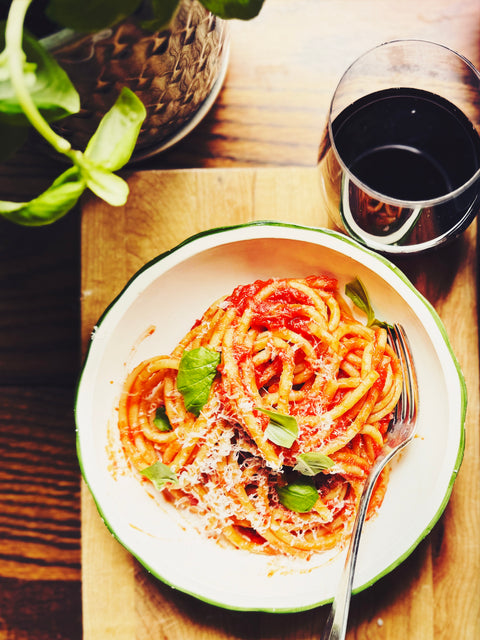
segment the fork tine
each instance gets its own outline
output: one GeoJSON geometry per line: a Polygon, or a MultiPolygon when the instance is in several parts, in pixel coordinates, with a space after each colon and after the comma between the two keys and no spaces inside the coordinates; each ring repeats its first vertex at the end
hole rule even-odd
{"type": "Polygon", "coordinates": [[[395,411],[395,421],[401,421],[405,420],[408,402],[408,396],[405,370],[404,351],[401,345],[404,344],[400,342],[398,327],[396,324],[388,327],[387,331],[389,336],[390,342],[399,360],[402,371],[402,389],[395,411]]]}
{"type": "Polygon", "coordinates": [[[409,411],[406,419],[410,422],[416,420],[418,401],[418,388],[416,374],[416,369],[414,363],[409,340],[403,328],[399,325],[397,328],[399,340],[404,354],[406,369],[406,386],[408,387],[409,405],[409,411]]]}
{"type": "Polygon", "coordinates": [[[398,345],[398,340],[396,326],[387,326],[387,331],[391,345],[400,361],[402,372],[402,390],[394,412],[394,420],[399,421],[404,419],[406,392],[404,370],[404,365],[401,351],[398,345]]]}
{"type": "Polygon", "coordinates": [[[396,418],[407,421],[410,423],[416,419],[418,403],[418,391],[415,366],[413,360],[409,340],[402,326],[396,323],[393,327],[389,327],[388,331],[392,345],[399,358],[402,369],[402,376],[403,380],[401,396],[397,405],[398,413],[396,413],[396,418]]]}

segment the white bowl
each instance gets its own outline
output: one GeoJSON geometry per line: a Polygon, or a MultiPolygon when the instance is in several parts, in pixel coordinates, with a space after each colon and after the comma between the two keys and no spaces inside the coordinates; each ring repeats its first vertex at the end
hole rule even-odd
{"type": "Polygon", "coordinates": [[[168,354],[212,301],[230,292],[238,285],[272,277],[300,277],[328,272],[338,277],[340,286],[358,276],[366,286],[377,317],[404,325],[410,340],[418,372],[420,408],[417,437],[393,465],[387,492],[379,514],[364,527],[353,591],[363,590],[401,563],[431,530],[447,504],[463,455],[466,402],[465,383],[442,324],[433,308],[393,264],[343,235],[331,231],[276,223],[264,222],[208,231],[191,238],[148,264],[136,274],[102,316],[94,330],[78,388],[76,402],[77,448],[83,474],[101,515],[111,532],[152,574],[173,587],[208,602],[231,609],[287,612],[308,609],[332,600],[344,561],[344,553],[320,555],[309,561],[263,556],[224,547],[202,536],[183,514],[151,497],[126,466],[116,431],[116,408],[122,383],[129,369],[152,354],[168,354]]]}

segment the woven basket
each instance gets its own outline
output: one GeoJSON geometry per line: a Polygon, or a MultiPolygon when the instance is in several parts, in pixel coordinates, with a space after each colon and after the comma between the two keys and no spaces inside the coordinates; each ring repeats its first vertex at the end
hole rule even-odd
{"type": "Polygon", "coordinates": [[[81,36],[66,30],[53,35],[43,41],[65,70],[79,93],[82,107],[80,112],[56,123],[55,129],[70,141],[73,147],[83,150],[102,117],[114,103],[122,87],[127,86],[141,99],[147,109],[147,116],[139,136],[133,160],[140,160],[166,149],[182,138],[200,121],[214,101],[222,85],[228,60],[228,38],[227,23],[211,14],[196,0],[182,0],[177,13],[169,29],[153,33],[143,30],[132,19],[93,35],[81,36]]]}

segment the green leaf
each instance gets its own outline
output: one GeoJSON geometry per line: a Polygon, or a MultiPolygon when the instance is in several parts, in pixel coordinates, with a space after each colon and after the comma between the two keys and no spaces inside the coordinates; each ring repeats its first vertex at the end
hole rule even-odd
{"type": "Polygon", "coordinates": [[[175,473],[166,465],[160,461],[157,462],[141,471],[141,474],[148,478],[152,482],[156,489],[160,491],[169,483],[178,484],[178,479],[175,473]]]}
{"type": "Polygon", "coordinates": [[[115,103],[102,119],[96,131],[90,140],[85,151],[85,157],[93,163],[111,171],[116,171],[125,165],[129,160],[134,149],[141,126],[146,116],[146,110],[140,99],[129,89],[124,87],[115,103]]]}
{"type": "Polygon", "coordinates": [[[172,427],[169,420],[164,406],[160,405],[156,410],[155,415],[153,422],[154,426],[156,426],[159,431],[164,432],[168,432],[172,430],[172,427]]]}
{"type": "Polygon", "coordinates": [[[293,469],[306,476],[314,476],[321,472],[330,468],[334,465],[334,461],[326,455],[315,451],[313,451],[297,455],[297,463],[293,469]]]}
{"type": "Polygon", "coordinates": [[[208,399],[217,368],[221,359],[221,354],[217,351],[212,350],[204,347],[199,347],[183,353],[180,363],[177,378],[177,387],[183,397],[186,409],[196,415],[200,414],[200,411],[208,399]]]}
{"type": "Polygon", "coordinates": [[[375,316],[369,298],[368,294],[363,284],[359,278],[355,278],[354,280],[345,285],[345,294],[353,301],[353,303],[367,315],[367,325],[370,326],[373,322],[375,316]]]}
{"type": "Polygon", "coordinates": [[[143,17],[140,23],[143,28],[152,31],[159,31],[167,28],[177,10],[179,4],[179,0],[150,0],[150,2],[145,5],[145,12],[149,14],[143,17]]]}
{"type": "Polygon", "coordinates": [[[256,407],[260,411],[269,417],[269,424],[265,432],[265,437],[275,444],[283,447],[290,448],[298,437],[298,425],[296,420],[293,416],[281,414],[282,413],[256,407]]]}
{"type": "MultiPolygon", "coordinates": [[[[26,81],[32,99],[42,115],[49,122],[62,118],[70,114],[78,112],[80,108],[80,98],[75,88],[66,73],[57,62],[34,37],[24,33],[23,47],[28,63],[24,63],[24,70],[27,74],[26,81]]],[[[0,118],[4,121],[17,125],[29,125],[13,89],[9,74],[7,57],[5,50],[0,57],[0,118]]],[[[5,45],[5,23],[2,23],[1,40],[0,44],[3,49],[5,45]]]]}
{"type": "Polygon", "coordinates": [[[319,497],[318,492],[312,482],[300,478],[285,485],[277,485],[276,489],[280,503],[289,510],[301,513],[307,513],[313,508],[319,497]]]}
{"type": "Polygon", "coordinates": [[[13,222],[25,226],[40,226],[52,223],[62,217],[75,205],[85,188],[85,183],[76,168],[70,168],[55,180],[53,184],[42,194],[29,202],[12,202],[0,201],[0,215],[13,222]]]}
{"type": "Polygon", "coordinates": [[[121,206],[127,201],[129,190],[127,183],[121,178],[110,171],[100,166],[91,164],[84,157],[78,160],[78,165],[81,169],[82,175],[89,189],[99,197],[108,203],[113,206],[121,206]]]}
{"type": "Polygon", "coordinates": [[[228,19],[236,18],[244,20],[248,20],[257,16],[263,6],[264,0],[201,0],[202,4],[213,13],[221,18],[228,19]]]}
{"type": "Polygon", "coordinates": [[[60,25],[74,30],[80,32],[94,32],[111,26],[132,14],[141,5],[141,0],[84,0],[80,2],[77,0],[50,0],[46,13],[49,18],[60,25]]]}
{"type": "Polygon", "coordinates": [[[123,88],[115,103],[102,119],[96,131],[90,140],[83,155],[79,154],[75,156],[74,160],[79,167],[88,187],[99,197],[114,206],[120,206],[126,203],[129,191],[127,183],[112,172],[121,168],[130,158],[136,142],[141,125],[146,115],[145,106],[129,88],[123,88]]]}
{"type": "Polygon", "coordinates": [[[375,314],[367,291],[365,287],[359,278],[355,278],[354,280],[346,284],[345,289],[346,295],[352,300],[354,304],[366,314],[367,318],[367,326],[377,325],[379,326],[388,327],[388,324],[375,318],[375,314]]]}

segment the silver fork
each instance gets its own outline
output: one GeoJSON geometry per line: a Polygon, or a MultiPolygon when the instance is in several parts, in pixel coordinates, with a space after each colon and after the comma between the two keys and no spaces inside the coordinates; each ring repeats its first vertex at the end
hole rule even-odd
{"type": "Polygon", "coordinates": [[[353,580],[361,533],[372,491],[379,474],[388,462],[404,447],[412,440],[414,436],[418,409],[418,393],[416,373],[413,359],[408,339],[402,326],[397,324],[388,329],[390,341],[400,360],[403,376],[403,386],[401,395],[383,447],[365,482],[352,532],[346,559],[340,582],[322,636],[322,640],[344,640],[346,632],[353,580]]]}

